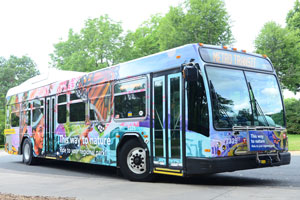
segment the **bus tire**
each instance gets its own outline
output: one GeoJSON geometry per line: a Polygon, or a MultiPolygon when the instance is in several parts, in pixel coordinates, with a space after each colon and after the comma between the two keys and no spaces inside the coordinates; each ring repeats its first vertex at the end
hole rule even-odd
{"type": "Polygon", "coordinates": [[[31,165],[35,164],[35,160],[37,159],[33,156],[33,148],[31,140],[28,138],[26,138],[23,143],[22,149],[23,155],[23,163],[25,163],[27,165],[31,165]]]}
{"type": "Polygon", "coordinates": [[[123,175],[128,179],[132,181],[149,181],[152,179],[152,175],[150,172],[150,167],[149,154],[137,139],[132,139],[128,141],[122,146],[119,156],[120,154],[120,169],[123,175]]]}

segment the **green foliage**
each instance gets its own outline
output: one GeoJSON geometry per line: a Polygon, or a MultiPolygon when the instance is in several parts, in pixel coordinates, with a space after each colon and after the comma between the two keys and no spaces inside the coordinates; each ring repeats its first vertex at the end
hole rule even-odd
{"type": "Polygon", "coordinates": [[[122,62],[126,61],[145,56],[159,52],[160,48],[159,41],[158,43],[159,38],[158,29],[159,24],[162,18],[160,15],[154,15],[147,21],[137,28],[135,32],[129,31],[125,37],[123,41],[123,44],[120,50],[119,57],[120,55],[120,61],[122,62]]]}
{"type": "Polygon", "coordinates": [[[186,3],[187,9],[187,13],[186,17],[187,23],[185,24],[190,24],[187,30],[188,30],[190,42],[201,42],[209,44],[229,44],[233,41],[231,30],[230,19],[225,7],[224,1],[216,0],[187,0],[186,3]]]}
{"type": "Polygon", "coordinates": [[[292,91],[297,91],[300,85],[299,83],[300,77],[300,49],[298,32],[287,28],[283,28],[279,25],[274,22],[268,22],[263,27],[255,41],[256,52],[260,54],[266,54],[271,60],[277,72],[280,81],[284,87],[292,91]]]}
{"type": "Polygon", "coordinates": [[[200,42],[210,44],[230,44],[233,40],[230,23],[229,16],[225,8],[224,2],[219,0],[186,0],[184,4],[177,7],[171,7],[169,11],[164,18],[163,18],[159,27],[159,36],[160,50],[164,50],[186,44],[191,43],[196,43],[200,42]]]}
{"type": "Polygon", "coordinates": [[[67,41],[61,41],[54,45],[55,49],[53,54],[51,54],[52,62],[53,66],[63,70],[82,71],[92,71],[109,66],[115,64],[119,62],[119,49],[121,45],[122,39],[121,34],[123,31],[120,22],[115,22],[110,19],[107,15],[94,19],[88,19],[85,23],[85,27],[81,29],[80,33],[76,33],[70,28],[68,39],[67,41]]]}
{"type": "Polygon", "coordinates": [[[286,19],[287,27],[290,29],[295,29],[293,30],[300,29],[300,5],[299,0],[296,0],[294,6],[294,8],[288,12],[286,19]]]}
{"type": "Polygon", "coordinates": [[[160,50],[164,50],[172,48],[179,46],[183,44],[187,44],[187,32],[185,32],[186,16],[181,6],[177,6],[179,7],[170,7],[169,11],[161,21],[159,28],[158,26],[159,38],[160,50]]]}
{"type": "Polygon", "coordinates": [[[290,98],[284,100],[286,112],[287,125],[287,129],[289,134],[300,134],[300,100],[294,99],[295,98],[290,98]]]}
{"type": "Polygon", "coordinates": [[[10,57],[7,61],[4,57],[0,57],[0,144],[3,144],[4,139],[3,134],[3,133],[5,126],[5,98],[6,94],[9,89],[18,85],[30,78],[40,73],[38,71],[36,68],[36,64],[29,58],[30,57],[24,56],[20,58],[14,56],[10,56],[10,57]]]}
{"type": "Polygon", "coordinates": [[[145,56],[182,45],[190,43],[196,43],[201,42],[211,44],[229,44],[233,41],[229,18],[223,0],[186,0],[185,3],[176,7],[171,7],[168,13],[164,16],[158,15],[154,15],[134,31],[130,31],[125,34],[122,31],[120,23],[113,22],[108,16],[102,16],[97,19],[89,19],[79,33],[75,33],[70,28],[68,41],[61,41],[54,45],[55,49],[53,54],[51,54],[52,64],[59,69],[81,71],[91,71],[112,65],[117,63],[126,61],[145,56]]]}
{"type": "Polygon", "coordinates": [[[269,22],[265,24],[255,42],[257,53],[267,54],[272,61],[275,68],[279,77],[280,81],[284,87],[294,92],[299,91],[300,83],[300,18],[300,5],[299,0],[296,0],[295,3],[294,8],[288,12],[286,19],[287,26],[284,28],[281,27],[274,22],[269,22]]]}

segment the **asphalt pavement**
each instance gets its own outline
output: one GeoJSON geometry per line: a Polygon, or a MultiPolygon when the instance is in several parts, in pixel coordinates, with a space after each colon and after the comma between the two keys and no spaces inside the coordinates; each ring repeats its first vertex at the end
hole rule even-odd
{"type": "Polygon", "coordinates": [[[300,200],[300,153],[293,152],[291,164],[285,166],[266,168],[247,170],[188,178],[184,178],[169,176],[160,176],[153,182],[139,183],[141,182],[131,182],[117,175],[114,168],[84,164],[66,162],[62,162],[49,160],[34,166],[23,165],[21,156],[8,155],[4,152],[0,152],[0,193],[10,193],[22,195],[34,195],[62,197],[75,197],[80,200],[101,199],[123,199],[121,200],[150,199],[162,200],[169,199],[175,200],[194,199],[224,200],[241,199],[246,200],[250,199],[295,200],[300,200]]]}

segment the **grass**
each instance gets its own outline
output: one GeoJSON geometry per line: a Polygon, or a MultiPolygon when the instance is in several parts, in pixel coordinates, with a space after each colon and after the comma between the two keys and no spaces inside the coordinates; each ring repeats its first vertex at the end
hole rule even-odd
{"type": "Polygon", "coordinates": [[[300,151],[300,136],[299,134],[297,135],[288,135],[289,151],[300,151]]]}

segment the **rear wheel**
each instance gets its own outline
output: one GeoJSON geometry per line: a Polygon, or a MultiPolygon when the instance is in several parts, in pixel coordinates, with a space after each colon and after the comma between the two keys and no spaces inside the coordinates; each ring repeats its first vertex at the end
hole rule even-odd
{"type": "Polygon", "coordinates": [[[151,180],[152,176],[150,173],[149,156],[148,151],[146,151],[144,147],[136,140],[132,139],[125,143],[123,147],[121,148],[120,157],[120,165],[121,171],[124,176],[130,180],[135,181],[146,181],[151,180]]]}
{"type": "Polygon", "coordinates": [[[35,163],[36,159],[33,155],[33,149],[32,144],[30,139],[26,138],[24,142],[22,147],[23,157],[23,162],[28,165],[33,165],[35,163]]]}

